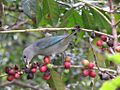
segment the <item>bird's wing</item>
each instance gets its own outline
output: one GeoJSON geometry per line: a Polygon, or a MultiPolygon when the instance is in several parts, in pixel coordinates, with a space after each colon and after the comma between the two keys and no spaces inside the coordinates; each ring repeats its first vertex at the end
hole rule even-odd
{"type": "Polygon", "coordinates": [[[43,38],[38,41],[34,43],[33,42],[33,46],[39,50],[41,50],[49,47],[59,42],[64,39],[67,35],[63,35],[61,36],[54,36],[43,38]]]}

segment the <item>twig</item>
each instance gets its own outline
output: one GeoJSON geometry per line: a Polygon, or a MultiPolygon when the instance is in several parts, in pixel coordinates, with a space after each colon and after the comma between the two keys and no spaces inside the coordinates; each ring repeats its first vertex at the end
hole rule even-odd
{"type": "MultiPolygon", "coordinates": [[[[114,70],[105,68],[99,67],[99,70],[104,71],[106,71],[116,73],[116,71],[114,70]]],[[[79,68],[79,69],[83,67],[84,66],[78,65],[71,65],[71,68],[79,68]]],[[[64,68],[64,66],[63,65],[57,66],[59,65],[53,65],[52,69],[53,68],[64,68]]],[[[0,78],[3,77],[7,76],[7,74],[2,74],[1,73],[0,78]]],[[[98,70],[98,66],[93,68],[96,70],[98,70]]]]}
{"type": "MultiPolygon", "coordinates": [[[[114,48],[118,47],[117,46],[118,38],[117,34],[117,30],[115,24],[114,14],[112,13],[110,13],[111,17],[111,22],[112,32],[114,39],[114,48]]],[[[112,0],[108,0],[110,12],[111,11],[115,10],[114,9],[112,4],[113,4],[112,0]]],[[[120,65],[117,65],[117,73],[120,74],[120,65]]]]}
{"type": "MultiPolygon", "coordinates": [[[[100,72],[100,69],[97,62],[97,58],[94,51],[93,47],[90,40],[89,41],[89,43],[92,50],[94,59],[96,66],[100,72]]],[[[90,37],[88,38],[90,39],[90,37]]]]}
{"type": "Polygon", "coordinates": [[[20,26],[25,24],[29,21],[27,20],[23,21],[17,22],[13,25],[8,27],[7,29],[16,29],[20,27],[20,26]]]}
{"type": "Polygon", "coordinates": [[[40,88],[26,83],[16,80],[15,80],[11,82],[7,82],[0,84],[0,86],[1,88],[7,86],[12,85],[16,85],[20,87],[26,88],[30,88],[34,90],[43,90],[41,89],[40,88]]]}
{"type": "Polygon", "coordinates": [[[1,73],[0,78],[8,75],[6,74],[2,74],[1,73]]]}
{"type": "MultiPolygon", "coordinates": [[[[115,25],[114,14],[112,13],[110,13],[111,17],[111,22],[112,32],[114,39],[114,49],[117,45],[118,38],[117,35],[117,31],[115,25]]],[[[113,11],[113,5],[111,4],[113,4],[112,0],[108,0],[110,12],[113,11]]]]}
{"type": "MultiPolygon", "coordinates": [[[[105,68],[99,67],[99,69],[102,71],[106,71],[116,73],[116,71],[114,70],[105,68]]],[[[71,68],[82,68],[84,66],[76,65],[71,65],[71,68]]],[[[64,66],[55,66],[54,64],[53,68],[64,68],[64,66]]],[[[95,70],[99,70],[98,69],[98,67],[94,67],[95,70]]]]}
{"type": "MultiPolygon", "coordinates": [[[[76,28],[38,28],[36,29],[32,29],[18,30],[12,30],[0,31],[0,33],[4,34],[5,33],[16,33],[29,32],[33,32],[46,31],[56,31],[67,30],[65,31],[74,29],[76,28]]],[[[88,29],[80,28],[81,31],[89,32],[93,32],[94,31],[94,33],[95,33],[108,36],[109,37],[113,38],[113,36],[102,32],[97,31],[88,29]]]]}

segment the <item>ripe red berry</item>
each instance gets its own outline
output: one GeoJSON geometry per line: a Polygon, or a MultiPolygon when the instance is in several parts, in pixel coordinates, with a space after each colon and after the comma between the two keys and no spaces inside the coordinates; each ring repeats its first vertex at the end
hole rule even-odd
{"type": "Polygon", "coordinates": [[[19,73],[15,73],[14,76],[15,80],[16,79],[20,78],[20,74],[19,73]]]}
{"type": "Polygon", "coordinates": [[[47,66],[45,65],[43,65],[39,68],[40,72],[44,72],[47,71],[47,66]]]}
{"type": "Polygon", "coordinates": [[[50,62],[50,57],[49,56],[45,56],[44,59],[43,59],[45,64],[49,64],[50,62]]]}
{"type": "Polygon", "coordinates": [[[101,38],[101,40],[105,42],[106,40],[107,42],[107,36],[106,35],[102,35],[101,38]]]}
{"type": "Polygon", "coordinates": [[[49,80],[51,76],[49,75],[44,74],[43,77],[44,80],[49,80]]]}
{"type": "Polygon", "coordinates": [[[66,62],[70,62],[71,60],[70,56],[66,56],[65,61],[66,62]]]}
{"type": "Polygon", "coordinates": [[[89,74],[90,77],[95,78],[96,74],[96,72],[92,71],[90,71],[89,74]]]}
{"type": "Polygon", "coordinates": [[[88,66],[89,69],[93,69],[94,65],[94,63],[89,63],[88,66]]]}
{"type": "Polygon", "coordinates": [[[32,73],[36,73],[37,69],[38,68],[32,68],[31,71],[32,73]]]}
{"type": "Polygon", "coordinates": [[[14,76],[10,75],[7,77],[8,82],[9,81],[13,81],[14,80],[14,76]]]}
{"type": "Polygon", "coordinates": [[[69,62],[64,62],[64,67],[65,69],[69,69],[71,65],[71,63],[69,62]]]}
{"type": "Polygon", "coordinates": [[[97,46],[102,46],[103,45],[103,41],[102,40],[98,40],[96,43],[97,46]]]}
{"type": "Polygon", "coordinates": [[[89,75],[89,70],[83,70],[82,73],[83,76],[85,77],[89,75]]]}
{"type": "Polygon", "coordinates": [[[14,75],[15,74],[15,70],[14,69],[10,69],[8,72],[9,75],[14,75]]]}

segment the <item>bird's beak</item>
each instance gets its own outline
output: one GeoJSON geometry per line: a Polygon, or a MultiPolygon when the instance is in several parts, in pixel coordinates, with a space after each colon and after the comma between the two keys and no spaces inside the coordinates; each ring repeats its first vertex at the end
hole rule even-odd
{"type": "Polygon", "coordinates": [[[26,60],[26,67],[29,68],[30,67],[30,63],[29,60],[26,60]]]}

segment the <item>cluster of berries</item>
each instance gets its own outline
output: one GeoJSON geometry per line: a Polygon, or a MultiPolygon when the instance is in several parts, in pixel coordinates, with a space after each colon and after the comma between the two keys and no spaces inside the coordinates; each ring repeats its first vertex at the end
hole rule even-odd
{"type": "Polygon", "coordinates": [[[94,68],[94,63],[92,63],[87,60],[82,60],[81,63],[84,67],[82,67],[82,74],[84,77],[89,76],[93,78],[97,77],[96,76],[96,72],[92,69],[94,68]]]}
{"type": "MultiPolygon", "coordinates": [[[[10,81],[14,80],[15,79],[19,79],[22,74],[25,73],[27,74],[27,79],[33,79],[35,75],[35,74],[37,71],[38,68],[40,72],[45,74],[43,74],[43,79],[45,80],[49,80],[51,76],[50,73],[50,69],[54,67],[52,66],[54,65],[50,64],[50,57],[49,56],[45,56],[43,59],[43,64],[42,65],[39,63],[38,62],[30,64],[30,66],[29,67],[25,67],[20,70],[18,67],[18,66],[15,65],[14,67],[7,67],[5,68],[5,72],[6,72],[8,76],[7,75],[7,80],[10,81]]],[[[64,63],[65,73],[69,72],[70,67],[71,65],[70,58],[68,55],[65,59],[64,63]]]]}
{"type": "Polygon", "coordinates": [[[71,66],[71,60],[70,56],[66,56],[65,60],[64,61],[64,73],[69,73],[69,70],[71,66]]]}
{"type": "MultiPolygon", "coordinates": [[[[106,49],[104,48],[113,47],[113,39],[107,39],[109,38],[105,35],[99,35],[100,37],[100,41],[99,39],[96,43],[97,46],[102,47],[103,51],[104,50],[106,49]]],[[[120,52],[120,43],[118,41],[118,43],[114,50],[117,50],[115,51],[120,52]]]]}
{"type": "Polygon", "coordinates": [[[11,81],[15,79],[19,79],[22,74],[17,65],[16,64],[13,68],[11,67],[6,67],[5,70],[6,74],[8,75],[7,78],[8,81],[11,81]]]}

